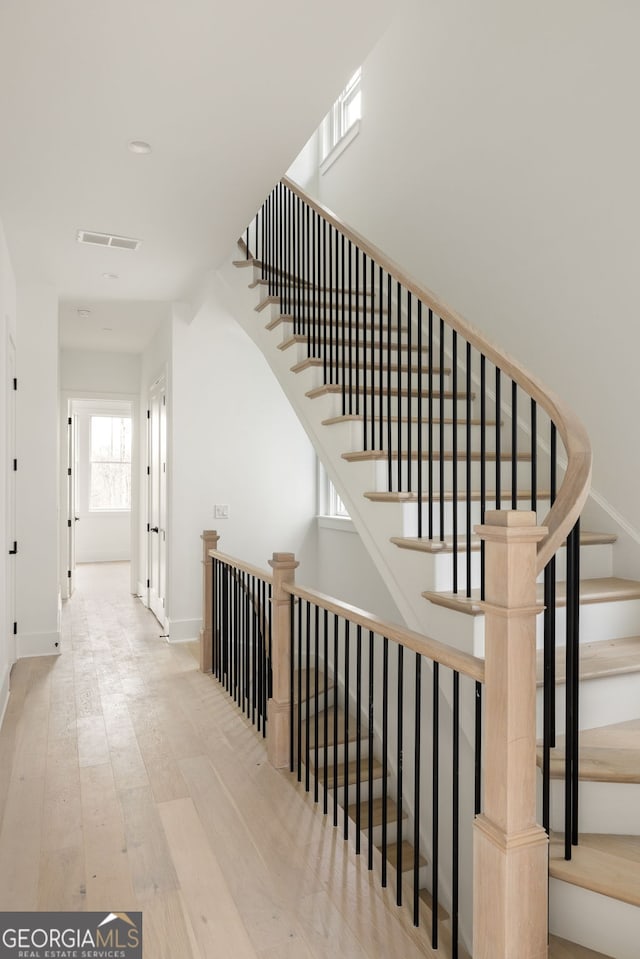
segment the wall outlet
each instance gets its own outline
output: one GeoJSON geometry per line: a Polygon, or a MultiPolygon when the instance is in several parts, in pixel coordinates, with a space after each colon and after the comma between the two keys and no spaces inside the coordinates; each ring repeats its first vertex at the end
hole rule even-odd
{"type": "Polygon", "coordinates": [[[214,505],[214,519],[229,519],[229,505],[225,504],[220,505],[214,505]]]}

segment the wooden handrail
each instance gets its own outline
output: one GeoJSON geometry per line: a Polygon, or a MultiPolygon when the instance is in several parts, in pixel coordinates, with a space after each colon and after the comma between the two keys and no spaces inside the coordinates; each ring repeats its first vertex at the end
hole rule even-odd
{"type": "Polygon", "coordinates": [[[567,465],[564,478],[556,499],[542,523],[550,531],[537,548],[537,572],[542,571],[552,557],[563,544],[578,518],[589,493],[592,461],[591,445],[586,430],[579,419],[554,392],[549,389],[516,360],[498,348],[482,333],[444,303],[432,292],[416,281],[381,250],[345,223],[331,211],[307,195],[302,188],[288,177],[283,177],[281,183],[339,231],[434,312],[440,318],[514,381],[545,411],[555,425],[564,446],[567,457],[567,465]]]}
{"type": "Polygon", "coordinates": [[[265,570],[254,566],[234,557],[216,550],[210,550],[208,555],[235,569],[243,571],[271,585],[273,584],[273,575],[265,570]]]}
{"type": "Polygon", "coordinates": [[[426,637],[419,633],[400,626],[388,623],[361,609],[314,590],[287,583],[284,588],[287,593],[328,611],[377,634],[386,637],[395,643],[420,654],[451,669],[463,674],[480,683],[484,683],[485,673],[484,660],[458,650],[441,642],[426,637]]]}

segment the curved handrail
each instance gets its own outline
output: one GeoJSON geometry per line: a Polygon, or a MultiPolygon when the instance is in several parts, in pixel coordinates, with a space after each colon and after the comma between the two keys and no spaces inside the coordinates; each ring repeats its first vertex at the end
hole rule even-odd
{"type": "Polygon", "coordinates": [[[354,243],[437,315],[494,363],[532,397],[546,412],[556,427],[564,446],[567,457],[567,465],[563,481],[556,498],[542,524],[548,528],[548,535],[539,543],[537,555],[537,572],[541,571],[565,541],[576,522],[589,493],[592,461],[591,445],[585,428],[573,411],[553,392],[516,360],[498,348],[481,332],[443,302],[433,293],[410,276],[380,249],[342,221],[338,216],[306,194],[298,184],[286,176],[280,182],[354,243]]]}

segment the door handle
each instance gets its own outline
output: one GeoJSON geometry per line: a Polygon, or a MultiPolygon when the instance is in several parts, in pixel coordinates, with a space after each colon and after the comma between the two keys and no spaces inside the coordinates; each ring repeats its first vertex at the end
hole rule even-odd
{"type": "Polygon", "coordinates": [[[155,526],[157,527],[150,527],[150,532],[160,533],[159,532],[159,527],[155,526]]]}
{"type": "Polygon", "coordinates": [[[74,521],[77,522],[81,519],[80,518],[79,516],[74,516],[74,521]]]}

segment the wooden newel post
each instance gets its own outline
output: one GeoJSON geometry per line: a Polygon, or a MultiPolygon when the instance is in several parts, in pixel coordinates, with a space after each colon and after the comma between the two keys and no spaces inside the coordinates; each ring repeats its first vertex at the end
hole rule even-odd
{"type": "Polygon", "coordinates": [[[474,821],[474,959],[547,959],[548,837],[536,820],[536,624],[536,546],[548,531],[536,525],[535,513],[512,511],[486,512],[485,524],[475,529],[485,543],[485,629],[484,810],[474,821]]]}
{"type": "Polygon", "coordinates": [[[293,583],[295,579],[295,570],[299,565],[293,553],[274,553],[269,563],[273,570],[272,605],[272,698],[268,703],[267,750],[269,760],[275,768],[288,767],[290,756],[290,716],[291,622],[290,616],[291,596],[283,588],[285,583],[293,583]]]}
{"type": "Polygon", "coordinates": [[[203,544],[203,603],[202,626],[200,633],[200,670],[205,673],[210,673],[212,669],[213,635],[213,579],[212,575],[213,561],[209,554],[209,550],[216,550],[220,535],[214,530],[204,530],[201,536],[203,544]]]}

